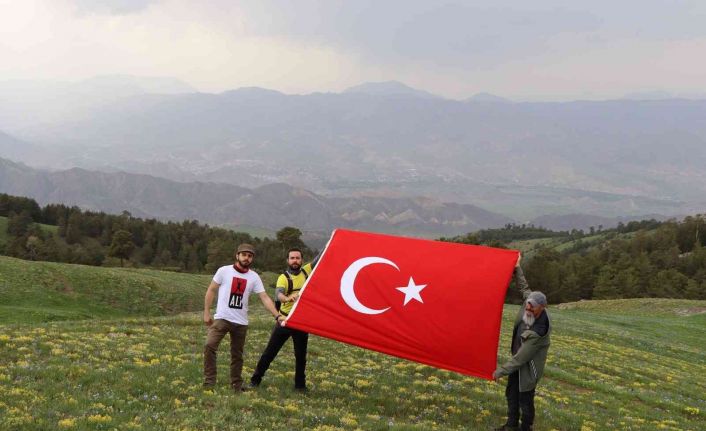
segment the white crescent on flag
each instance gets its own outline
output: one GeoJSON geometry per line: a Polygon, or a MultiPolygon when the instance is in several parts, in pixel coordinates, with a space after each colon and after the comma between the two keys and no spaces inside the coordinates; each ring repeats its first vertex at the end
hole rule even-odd
{"type": "Polygon", "coordinates": [[[354,289],[355,280],[360,270],[369,265],[379,263],[389,265],[399,270],[398,266],[393,262],[387,259],[379,257],[364,257],[353,262],[344,272],[341,278],[340,289],[341,295],[347,305],[352,309],[360,313],[373,315],[383,313],[391,307],[380,309],[373,309],[368,307],[361,303],[355,294],[354,289]]]}

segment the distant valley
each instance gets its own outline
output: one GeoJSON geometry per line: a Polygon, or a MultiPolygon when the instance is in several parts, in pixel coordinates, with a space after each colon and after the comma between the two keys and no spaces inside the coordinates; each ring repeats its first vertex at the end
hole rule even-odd
{"type": "MultiPolygon", "coordinates": [[[[156,176],[182,182],[212,182],[256,190],[268,184],[285,183],[296,189],[312,190],[314,196],[329,203],[374,201],[411,202],[421,196],[487,210],[506,220],[529,222],[545,216],[556,226],[586,227],[582,220],[616,220],[647,215],[674,216],[704,212],[706,200],[706,100],[620,100],[600,102],[517,103],[484,93],[465,101],[448,100],[395,83],[364,84],[342,93],[291,95],[258,88],[244,88],[219,94],[196,93],[172,83],[143,87],[116,77],[98,82],[105,98],[95,97],[96,82],[63,90],[63,101],[73,95],[72,110],[50,109],[39,97],[14,105],[0,96],[0,156],[59,172],[74,167],[116,174],[126,172],[156,176]],[[16,146],[2,141],[30,144],[32,151],[18,151],[16,146]]],[[[361,206],[357,211],[332,211],[336,216],[393,218],[403,212],[381,212],[361,206]]],[[[414,213],[399,217],[415,221],[414,213]]],[[[168,215],[178,219],[182,211],[168,215]]]]}
{"type": "Polygon", "coordinates": [[[198,182],[182,183],[146,175],[123,173],[100,173],[76,168],[64,171],[48,172],[34,169],[0,158],[0,192],[34,198],[42,205],[49,203],[64,203],[92,210],[118,214],[125,210],[138,217],[171,220],[195,219],[213,225],[230,227],[253,226],[274,231],[288,225],[296,226],[311,236],[325,236],[337,227],[434,237],[459,234],[484,228],[499,227],[514,220],[472,205],[447,203],[428,198],[353,197],[349,198],[327,197],[284,184],[272,184],[250,189],[227,184],[198,182]]]}

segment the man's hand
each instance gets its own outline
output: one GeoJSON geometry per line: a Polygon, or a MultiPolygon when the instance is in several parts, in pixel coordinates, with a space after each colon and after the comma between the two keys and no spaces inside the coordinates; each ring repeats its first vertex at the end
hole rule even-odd
{"type": "Polygon", "coordinates": [[[212,280],[207,289],[204,300],[204,306],[203,321],[206,326],[210,326],[214,323],[210,313],[211,305],[215,296],[216,296],[219,288],[219,284],[214,280],[212,280]]]}
{"type": "Polygon", "coordinates": [[[496,369],[493,374],[493,380],[497,383],[500,377],[500,370],[498,369],[496,369]]]}
{"type": "Polygon", "coordinates": [[[522,256],[521,253],[518,253],[518,256],[515,267],[520,267],[520,264],[522,256]]]}

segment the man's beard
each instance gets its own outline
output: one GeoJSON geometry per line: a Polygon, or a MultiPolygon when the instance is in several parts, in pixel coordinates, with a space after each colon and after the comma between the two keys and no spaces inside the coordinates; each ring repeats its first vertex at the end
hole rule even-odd
{"type": "Polygon", "coordinates": [[[291,264],[293,265],[289,265],[289,267],[290,271],[296,273],[300,270],[301,266],[300,264],[291,264]]]}
{"type": "Polygon", "coordinates": [[[238,262],[241,267],[245,269],[249,268],[252,262],[250,259],[250,261],[238,259],[238,262]]]}
{"type": "Polygon", "coordinates": [[[526,310],[523,314],[522,319],[524,323],[531,327],[534,323],[536,319],[533,313],[526,310]]]}

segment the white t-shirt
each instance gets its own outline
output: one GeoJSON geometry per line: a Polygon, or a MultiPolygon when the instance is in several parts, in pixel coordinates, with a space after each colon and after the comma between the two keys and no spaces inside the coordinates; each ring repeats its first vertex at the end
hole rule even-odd
{"type": "Polygon", "coordinates": [[[264,286],[258,274],[252,270],[242,273],[235,269],[233,265],[229,265],[219,268],[212,280],[220,285],[218,292],[218,300],[214,319],[224,319],[237,324],[244,325],[248,325],[248,308],[249,296],[253,293],[260,293],[265,291],[264,286]]]}

